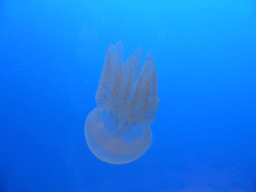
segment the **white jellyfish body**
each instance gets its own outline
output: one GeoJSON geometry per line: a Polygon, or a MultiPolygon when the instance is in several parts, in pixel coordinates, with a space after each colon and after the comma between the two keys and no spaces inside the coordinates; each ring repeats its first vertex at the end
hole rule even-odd
{"type": "Polygon", "coordinates": [[[97,103],[97,107],[91,111],[86,120],[85,127],[85,137],[89,148],[94,155],[101,160],[113,164],[123,164],[131,162],[142,156],[148,149],[152,140],[152,135],[150,125],[154,122],[159,102],[159,99],[157,95],[157,75],[152,52],[149,52],[146,57],[145,63],[140,73],[140,68],[142,52],[142,48],[138,48],[134,54],[130,56],[123,65],[123,45],[120,40],[116,45],[117,46],[110,45],[107,51],[104,65],[98,89],[95,98],[97,103]]]}

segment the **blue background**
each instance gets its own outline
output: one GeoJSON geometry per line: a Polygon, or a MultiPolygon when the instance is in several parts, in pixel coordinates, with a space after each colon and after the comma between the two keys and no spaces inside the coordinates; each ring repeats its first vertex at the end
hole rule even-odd
{"type": "Polygon", "coordinates": [[[102,192],[136,191],[173,192],[229,191],[233,192],[256,191],[256,31],[256,0],[235,1],[225,0],[134,1],[109,0],[61,1],[30,0],[26,1],[12,0],[0,0],[0,192],[26,191],[31,192],[59,191],[102,192]],[[154,54],[158,74],[160,103],[155,121],[152,125],[153,141],[151,146],[144,156],[134,162],[124,165],[111,165],[98,160],[88,149],[84,136],[84,123],[88,114],[96,105],[94,98],[97,88],[107,48],[110,44],[114,44],[121,39],[124,45],[124,59],[132,54],[140,45],[144,51],[143,63],[146,54],[150,49],[154,54]]]}

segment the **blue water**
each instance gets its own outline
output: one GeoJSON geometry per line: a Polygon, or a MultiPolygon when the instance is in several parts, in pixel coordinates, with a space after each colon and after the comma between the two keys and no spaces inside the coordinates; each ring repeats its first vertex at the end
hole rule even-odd
{"type": "Polygon", "coordinates": [[[235,1],[229,0],[162,1],[112,1],[90,0],[86,1],[0,0],[0,192],[43,192],[47,191],[102,192],[150,191],[155,192],[223,192],[256,192],[256,35],[256,0],[235,1]],[[89,112],[96,107],[95,97],[107,47],[120,40],[124,43],[124,58],[132,54],[137,47],[143,47],[144,55],[150,50],[154,53],[159,85],[158,92],[160,103],[155,121],[152,125],[153,140],[150,148],[142,157],[131,163],[123,165],[112,165],[99,160],[90,151],[84,138],[84,123],[89,112]]]}

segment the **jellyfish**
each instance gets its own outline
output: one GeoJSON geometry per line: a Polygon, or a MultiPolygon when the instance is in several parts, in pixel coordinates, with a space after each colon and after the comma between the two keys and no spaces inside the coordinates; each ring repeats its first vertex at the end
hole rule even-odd
{"type": "Polygon", "coordinates": [[[110,45],[107,50],[104,65],[95,98],[97,107],[90,112],[86,119],[84,130],[87,144],[92,153],[99,159],[110,164],[124,164],[129,163],[141,157],[149,149],[152,139],[151,124],[154,122],[159,103],[159,99],[157,95],[158,86],[156,69],[154,63],[154,57],[152,52],[148,52],[144,65],[141,70],[142,48],[138,48],[123,64],[123,45],[120,40],[116,45],[110,45]]]}

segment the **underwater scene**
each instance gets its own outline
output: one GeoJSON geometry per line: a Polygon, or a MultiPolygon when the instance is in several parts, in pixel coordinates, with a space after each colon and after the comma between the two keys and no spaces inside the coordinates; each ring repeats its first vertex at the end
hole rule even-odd
{"type": "Polygon", "coordinates": [[[256,192],[256,0],[239,1],[227,0],[193,0],[128,1],[80,0],[75,1],[61,0],[44,1],[40,0],[0,0],[0,192],[191,192],[256,192]]]}

